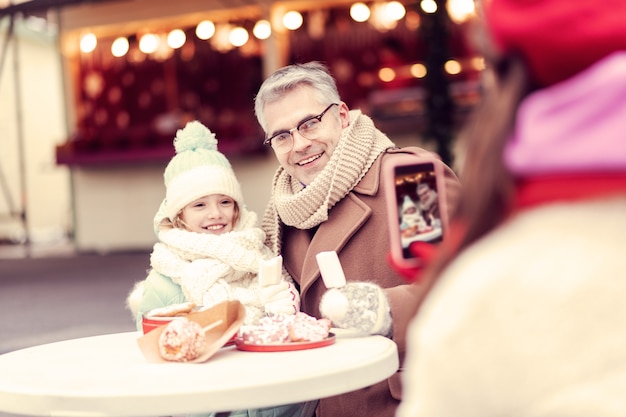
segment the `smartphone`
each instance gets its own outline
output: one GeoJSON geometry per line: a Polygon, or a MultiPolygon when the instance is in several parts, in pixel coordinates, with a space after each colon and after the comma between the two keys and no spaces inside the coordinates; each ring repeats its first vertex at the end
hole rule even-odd
{"type": "Polygon", "coordinates": [[[447,232],[448,224],[444,174],[442,164],[434,158],[427,158],[419,157],[413,154],[400,154],[394,160],[393,164],[389,164],[384,167],[383,178],[385,185],[389,226],[391,255],[397,264],[404,267],[411,267],[418,266],[420,261],[411,253],[409,246],[416,241],[435,243],[441,242],[447,232]]]}

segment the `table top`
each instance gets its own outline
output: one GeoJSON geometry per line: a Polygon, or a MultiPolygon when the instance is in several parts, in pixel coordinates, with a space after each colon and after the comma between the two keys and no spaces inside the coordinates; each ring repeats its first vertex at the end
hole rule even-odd
{"type": "Polygon", "coordinates": [[[237,350],[234,346],[222,348],[205,363],[150,363],[143,356],[136,342],[141,333],[129,332],[69,340],[37,346],[0,355],[0,412],[45,416],[129,416],[168,415],[264,407],[313,400],[356,390],[381,381],[394,374],[399,366],[397,348],[394,342],[381,336],[338,338],[333,345],[313,349],[282,352],[249,352],[237,350]]]}

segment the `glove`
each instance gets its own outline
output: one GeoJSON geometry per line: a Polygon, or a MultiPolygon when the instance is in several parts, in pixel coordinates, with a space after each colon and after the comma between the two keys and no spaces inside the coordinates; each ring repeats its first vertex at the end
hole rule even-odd
{"type": "Polygon", "coordinates": [[[420,278],[421,274],[430,261],[434,258],[437,250],[437,246],[426,242],[417,241],[412,243],[409,247],[410,252],[415,256],[420,259],[419,265],[413,267],[409,267],[398,265],[389,252],[386,259],[393,270],[404,278],[407,282],[412,283],[418,281],[420,278]]]}
{"type": "Polygon", "coordinates": [[[323,317],[330,319],[335,327],[350,330],[363,335],[371,335],[376,334],[389,337],[392,333],[392,321],[389,303],[383,289],[375,284],[363,282],[353,282],[339,288],[331,288],[322,296],[319,308],[323,317]]]}
{"type": "Polygon", "coordinates": [[[299,293],[292,284],[284,280],[282,280],[277,284],[270,285],[260,288],[260,298],[262,303],[265,307],[265,312],[270,315],[289,314],[294,314],[299,311],[300,303],[299,293]]]}

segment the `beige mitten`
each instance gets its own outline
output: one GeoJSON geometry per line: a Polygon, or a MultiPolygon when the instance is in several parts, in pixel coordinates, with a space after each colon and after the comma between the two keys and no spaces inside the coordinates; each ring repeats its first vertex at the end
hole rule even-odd
{"type": "Polygon", "coordinates": [[[382,288],[375,284],[364,282],[352,282],[340,288],[331,288],[323,295],[320,304],[320,311],[323,316],[331,320],[335,327],[352,330],[360,334],[391,336],[392,324],[390,308],[387,298],[382,288]]]}
{"type": "Polygon", "coordinates": [[[353,331],[358,334],[370,335],[375,334],[390,336],[392,332],[392,323],[389,303],[383,289],[377,285],[365,282],[355,282],[347,284],[338,256],[334,251],[318,253],[316,257],[325,285],[328,289],[321,299],[319,308],[322,315],[332,321],[335,327],[353,331]]]}
{"type": "Polygon", "coordinates": [[[265,312],[271,315],[288,314],[296,314],[299,310],[300,304],[300,300],[298,292],[292,284],[282,280],[280,283],[263,287],[260,289],[261,299],[265,307],[265,312]]]}

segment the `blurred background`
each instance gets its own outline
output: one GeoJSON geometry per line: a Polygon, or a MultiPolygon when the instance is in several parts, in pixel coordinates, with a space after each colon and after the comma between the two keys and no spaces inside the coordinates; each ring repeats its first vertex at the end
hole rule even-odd
{"type": "Polygon", "coordinates": [[[464,33],[475,10],[473,0],[370,1],[318,0],[277,1],[267,0],[50,0],[12,1],[0,0],[0,257],[31,256],[58,250],[76,253],[106,253],[150,250],[155,240],[151,221],[164,195],[163,170],[174,152],[172,143],[176,130],[196,118],[217,134],[220,150],[230,158],[250,208],[261,215],[269,196],[271,179],[277,163],[272,152],[262,146],[263,134],[253,114],[253,98],[263,79],[277,68],[290,63],[321,60],[334,72],[343,101],[371,116],[379,128],[399,145],[419,145],[438,152],[453,167],[456,132],[480,97],[480,83],[484,62],[468,44],[464,33]]]}

